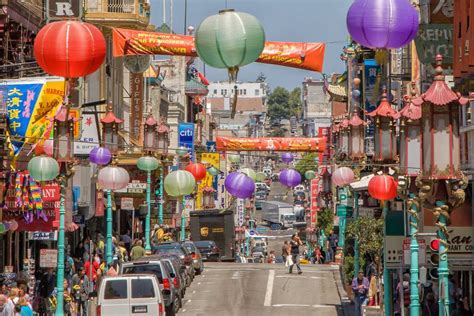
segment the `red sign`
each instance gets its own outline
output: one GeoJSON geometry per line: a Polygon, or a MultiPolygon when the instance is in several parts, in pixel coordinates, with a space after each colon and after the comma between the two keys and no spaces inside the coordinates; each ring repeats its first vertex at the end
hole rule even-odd
{"type": "Polygon", "coordinates": [[[311,227],[314,228],[316,227],[317,219],[317,212],[319,211],[318,200],[320,189],[320,188],[319,184],[320,180],[318,176],[316,178],[311,180],[311,210],[310,214],[311,218],[311,227]]]}
{"type": "Polygon", "coordinates": [[[311,152],[324,152],[326,149],[326,137],[316,138],[304,138],[292,137],[285,138],[281,137],[259,138],[246,138],[224,137],[217,137],[216,142],[217,151],[224,151],[228,150],[237,151],[288,151],[311,152]]]}
{"type": "Polygon", "coordinates": [[[46,232],[54,230],[53,222],[58,215],[60,204],[60,186],[57,184],[46,184],[42,189],[42,199],[43,211],[46,216],[46,220],[39,218],[35,214],[32,223],[26,223],[24,217],[24,211],[18,209],[16,205],[15,189],[13,184],[8,187],[5,204],[6,207],[3,211],[3,220],[7,221],[10,220],[16,220],[18,224],[18,231],[39,231],[46,232]]]}

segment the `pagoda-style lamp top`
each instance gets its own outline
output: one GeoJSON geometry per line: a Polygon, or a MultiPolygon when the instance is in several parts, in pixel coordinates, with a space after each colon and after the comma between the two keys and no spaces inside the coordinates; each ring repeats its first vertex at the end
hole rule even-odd
{"type": "Polygon", "coordinates": [[[387,92],[386,88],[384,88],[379,106],[373,111],[367,114],[368,115],[372,117],[385,117],[393,119],[397,119],[397,111],[393,109],[389,101],[388,102],[387,92]]]}
{"type": "Polygon", "coordinates": [[[68,110],[67,106],[62,106],[58,113],[54,116],[54,128],[53,151],[53,157],[59,162],[65,161],[64,162],[73,160],[74,156],[74,145],[73,141],[74,137],[74,123],[76,120],[70,114],[67,120],[68,110]]]}
{"type": "Polygon", "coordinates": [[[402,120],[411,121],[416,121],[420,119],[422,115],[422,110],[420,105],[418,104],[413,103],[413,100],[416,99],[416,83],[412,81],[411,86],[411,97],[407,95],[404,98],[404,102],[405,104],[403,108],[398,112],[398,117],[396,118],[401,118],[402,120]]]}
{"type": "Polygon", "coordinates": [[[124,122],[123,120],[116,117],[112,110],[112,104],[108,104],[106,115],[100,120],[102,124],[103,128],[103,137],[104,147],[108,148],[112,153],[112,154],[116,154],[118,151],[118,125],[124,122]]]}
{"type": "Polygon", "coordinates": [[[144,126],[144,144],[143,142],[144,151],[149,152],[153,152],[157,150],[158,148],[158,141],[157,137],[156,128],[158,123],[157,122],[153,116],[152,113],[149,113],[145,121],[144,126]]]}
{"type": "Polygon", "coordinates": [[[169,136],[170,130],[169,126],[165,123],[165,119],[161,116],[159,125],[156,127],[158,144],[158,149],[159,149],[161,153],[165,154],[168,152],[169,140],[169,136]]]}

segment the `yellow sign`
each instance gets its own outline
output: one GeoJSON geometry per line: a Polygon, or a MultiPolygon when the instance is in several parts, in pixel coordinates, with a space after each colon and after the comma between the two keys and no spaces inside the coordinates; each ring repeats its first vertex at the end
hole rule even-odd
{"type": "Polygon", "coordinates": [[[209,228],[207,227],[203,227],[200,229],[200,233],[202,237],[207,237],[209,233],[209,228]]]}
{"type": "Polygon", "coordinates": [[[212,231],[214,233],[222,233],[224,232],[224,228],[213,228],[212,231]]]}
{"type": "Polygon", "coordinates": [[[70,111],[70,117],[74,118],[75,122],[74,123],[74,138],[75,140],[79,140],[81,136],[81,114],[79,109],[71,108],[70,111]]]}
{"type": "MultiPolygon", "coordinates": [[[[196,200],[196,210],[202,209],[202,204],[203,192],[204,188],[213,186],[213,176],[208,173],[206,173],[206,177],[200,182],[198,186],[198,190],[196,200]]],[[[201,163],[206,163],[210,166],[214,167],[218,169],[220,168],[220,157],[219,153],[202,153],[201,158],[201,163]]]]}

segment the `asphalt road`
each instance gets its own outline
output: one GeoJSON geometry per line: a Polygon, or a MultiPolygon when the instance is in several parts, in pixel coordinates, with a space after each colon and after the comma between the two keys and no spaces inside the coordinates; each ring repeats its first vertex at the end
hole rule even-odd
{"type": "Polygon", "coordinates": [[[342,315],[341,301],[336,283],[338,271],[337,267],[326,265],[303,265],[303,274],[299,275],[295,273],[289,274],[284,265],[260,264],[214,263],[206,263],[205,270],[201,276],[196,276],[195,280],[187,291],[183,308],[179,311],[179,315],[214,315],[218,316],[249,315],[323,315],[327,316],[342,315]]]}

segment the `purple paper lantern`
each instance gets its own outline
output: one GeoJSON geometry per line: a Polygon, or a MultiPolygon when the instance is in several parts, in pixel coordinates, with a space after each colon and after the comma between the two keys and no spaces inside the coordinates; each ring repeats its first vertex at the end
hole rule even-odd
{"type": "Polygon", "coordinates": [[[242,173],[234,172],[228,175],[225,180],[224,184],[227,191],[233,196],[244,199],[246,198],[250,198],[253,194],[255,190],[255,184],[253,180],[249,177],[242,173]]]}
{"type": "Polygon", "coordinates": [[[299,172],[293,169],[284,169],[284,170],[280,172],[279,180],[281,184],[282,184],[288,187],[294,187],[300,184],[302,180],[302,178],[299,172]]]}
{"type": "Polygon", "coordinates": [[[98,165],[106,165],[111,161],[112,157],[112,155],[109,149],[102,147],[97,147],[93,149],[92,149],[89,155],[90,162],[94,163],[98,165]]]}
{"type": "Polygon", "coordinates": [[[419,21],[418,13],[408,0],[356,0],[349,9],[346,19],[347,28],[353,40],[366,47],[384,49],[395,49],[403,47],[410,43],[415,37],[418,31],[419,21]]]}
{"type": "Polygon", "coordinates": [[[281,158],[283,162],[288,164],[289,163],[293,161],[293,155],[290,153],[283,153],[281,158]]]}

